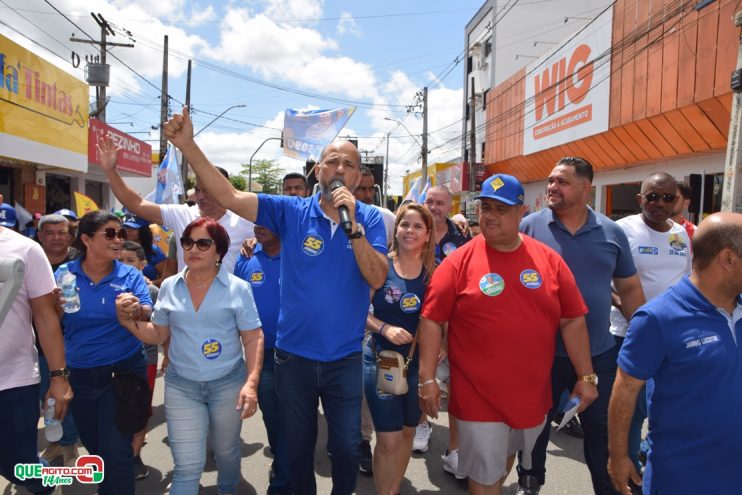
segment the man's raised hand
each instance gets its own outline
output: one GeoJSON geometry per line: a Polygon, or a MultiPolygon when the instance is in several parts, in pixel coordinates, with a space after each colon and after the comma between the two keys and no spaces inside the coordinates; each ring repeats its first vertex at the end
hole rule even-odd
{"type": "Polygon", "coordinates": [[[193,141],[193,125],[189,113],[189,108],[184,106],[181,114],[174,114],[170,120],[163,124],[163,129],[168,140],[177,147],[181,149],[186,145],[193,141]]]}
{"type": "Polygon", "coordinates": [[[110,135],[103,133],[99,133],[96,145],[99,157],[100,167],[105,171],[109,171],[114,170],[116,166],[118,153],[122,149],[113,140],[110,135]]]}

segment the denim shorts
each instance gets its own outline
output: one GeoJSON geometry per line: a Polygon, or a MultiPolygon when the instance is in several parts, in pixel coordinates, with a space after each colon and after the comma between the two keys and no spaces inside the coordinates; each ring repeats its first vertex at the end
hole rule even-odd
{"type": "Polygon", "coordinates": [[[375,343],[370,339],[368,344],[364,346],[363,361],[364,392],[373,421],[375,430],[379,432],[388,432],[401,431],[404,426],[415,428],[419,422],[422,413],[419,406],[418,390],[419,376],[419,362],[417,356],[411,362],[407,372],[408,390],[406,394],[397,396],[380,392],[377,388],[377,366],[375,354],[371,346],[375,343]]]}

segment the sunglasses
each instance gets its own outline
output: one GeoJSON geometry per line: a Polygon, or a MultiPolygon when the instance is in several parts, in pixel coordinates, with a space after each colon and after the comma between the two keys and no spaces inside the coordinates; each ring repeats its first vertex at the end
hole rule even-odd
{"type": "Polygon", "coordinates": [[[213,245],[215,241],[209,238],[203,238],[195,240],[187,237],[180,238],[180,243],[183,249],[188,251],[192,249],[195,244],[199,251],[206,251],[213,245]]]}
{"type": "Polygon", "coordinates": [[[677,194],[667,193],[662,194],[655,192],[651,192],[643,195],[646,201],[652,203],[657,202],[660,198],[666,203],[671,203],[675,201],[677,197],[677,194]]]}
{"type": "Polygon", "coordinates": [[[127,231],[123,228],[117,229],[110,227],[97,232],[95,233],[104,233],[104,236],[107,241],[112,241],[117,237],[121,240],[127,240],[127,231]]]}

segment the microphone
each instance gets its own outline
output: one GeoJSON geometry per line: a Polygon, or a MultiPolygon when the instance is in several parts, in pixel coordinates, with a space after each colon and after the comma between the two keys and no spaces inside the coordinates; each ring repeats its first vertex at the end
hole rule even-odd
{"type": "MultiPolygon", "coordinates": [[[[352,231],[352,224],[348,208],[344,205],[342,205],[337,208],[341,225],[346,235],[350,235],[352,231]]],[[[330,190],[333,191],[344,186],[343,182],[339,179],[334,179],[330,184],[330,190]]]]}

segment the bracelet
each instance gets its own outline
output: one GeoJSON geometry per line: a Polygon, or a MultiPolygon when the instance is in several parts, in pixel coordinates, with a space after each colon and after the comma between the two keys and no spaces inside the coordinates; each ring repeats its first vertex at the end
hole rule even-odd
{"type": "Polygon", "coordinates": [[[383,337],[383,330],[387,325],[386,323],[382,323],[380,327],[379,326],[378,334],[383,337]]]}
{"type": "Polygon", "coordinates": [[[429,384],[436,383],[437,383],[437,380],[434,378],[432,378],[419,383],[418,386],[419,389],[429,384]]]}

